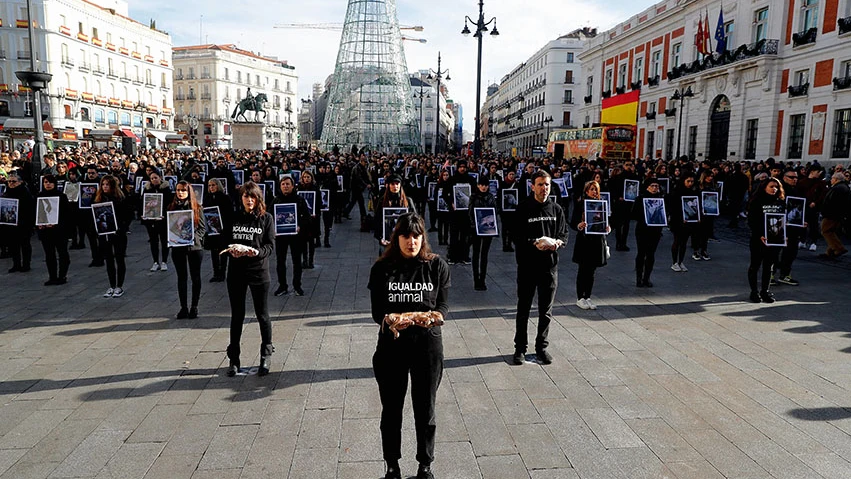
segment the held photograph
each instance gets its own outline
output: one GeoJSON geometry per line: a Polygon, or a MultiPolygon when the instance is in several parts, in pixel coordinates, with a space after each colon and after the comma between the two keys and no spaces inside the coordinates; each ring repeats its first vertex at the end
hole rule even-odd
{"type": "Polygon", "coordinates": [[[171,192],[174,193],[176,189],[176,187],[178,180],[177,176],[168,175],[164,175],[166,176],[163,176],[163,180],[168,182],[171,192]]]}
{"type": "Polygon", "coordinates": [[[700,213],[699,200],[697,196],[682,196],[682,205],[683,221],[686,223],[696,223],[700,221],[700,213]]]}
{"type": "Polygon", "coordinates": [[[341,192],[347,191],[345,189],[344,176],[342,175],[336,175],[338,189],[341,192]]]}
{"type": "Polygon", "coordinates": [[[194,210],[167,211],[167,241],[169,247],[179,247],[192,246],[194,243],[194,210]]]}
{"type": "Polygon", "coordinates": [[[804,227],[805,225],[805,220],[804,215],[806,203],[806,199],[801,197],[787,196],[786,199],[786,222],[787,226],[804,227]]]}
{"type": "Polygon", "coordinates": [[[407,208],[401,207],[387,207],[382,210],[382,222],[383,226],[382,235],[382,240],[389,240],[395,227],[399,217],[408,212],[407,208]]]}
{"type": "Polygon", "coordinates": [[[453,186],[453,195],[455,210],[464,210],[469,209],[470,200],[471,192],[471,188],[469,184],[457,184],[453,186]]]}
{"type": "Polygon", "coordinates": [[[234,178],[235,187],[241,187],[244,182],[244,172],[245,171],[236,169],[232,171],[234,178]]]}
{"type": "Polygon", "coordinates": [[[643,198],[644,216],[645,222],[648,226],[667,227],[667,221],[664,198],[643,198]]]}
{"type": "Polygon", "coordinates": [[[80,183],[65,182],[64,192],[69,202],[74,203],[78,203],[79,199],[80,189],[80,183]]]}
{"type": "Polygon", "coordinates": [[[157,220],[162,219],[163,213],[163,194],[159,193],[145,193],[143,196],[142,220],[157,220]]]}
{"type": "Polygon", "coordinates": [[[608,219],[605,200],[585,200],[584,203],[585,221],[586,225],[585,230],[586,234],[606,235],[608,232],[608,219]]]}
{"type": "Polygon", "coordinates": [[[37,198],[36,213],[36,226],[46,226],[57,225],[59,222],[59,202],[60,198],[57,196],[52,197],[41,197],[37,198]]]}
{"type": "Polygon", "coordinates": [[[702,199],[703,215],[708,216],[720,216],[719,194],[716,192],[706,191],[701,192],[702,199]]]}
{"type": "Polygon", "coordinates": [[[200,204],[203,204],[204,194],[204,184],[196,184],[192,183],[194,184],[190,184],[191,188],[193,189],[196,201],[200,204]]]}
{"type": "Polygon", "coordinates": [[[499,236],[495,208],[489,207],[484,208],[474,208],[475,227],[476,235],[479,236],[499,236]]]}
{"type": "Polygon", "coordinates": [[[637,198],[639,194],[639,181],[637,180],[626,179],[624,182],[624,190],[623,195],[624,201],[630,202],[634,202],[637,198]]]}
{"type": "MultiPolygon", "coordinates": [[[[565,198],[569,196],[569,192],[567,187],[565,183],[565,178],[552,178],[552,184],[556,186],[560,197],[565,198]]],[[[555,193],[555,188],[553,190],[555,193]]]]}
{"type": "Polygon", "coordinates": [[[209,236],[221,235],[223,230],[223,226],[221,218],[221,213],[218,206],[202,208],[206,226],[206,234],[209,236]]]}
{"type": "Polygon", "coordinates": [[[437,191],[437,212],[448,212],[449,209],[444,197],[442,195],[443,189],[439,188],[437,191]]]}
{"type": "Polygon", "coordinates": [[[427,197],[429,201],[433,201],[435,197],[437,183],[435,182],[429,182],[427,188],[427,197]]]}
{"type": "Polygon", "coordinates": [[[275,229],[275,236],[292,235],[296,235],[298,231],[297,204],[293,203],[286,203],[284,204],[275,204],[274,207],[275,229]]]}
{"type": "Polygon", "coordinates": [[[91,208],[97,233],[99,235],[105,235],[117,233],[117,221],[115,213],[114,206],[112,202],[92,204],[91,208]]]}
{"type": "Polygon", "coordinates": [[[91,208],[98,188],[98,184],[94,183],[84,183],[80,184],[79,203],[79,208],[87,209],[91,208]]]}
{"type": "Polygon", "coordinates": [[[320,200],[321,206],[320,211],[325,212],[330,211],[330,189],[320,189],[320,200]]]}
{"type": "Polygon", "coordinates": [[[517,189],[506,189],[502,190],[502,211],[506,211],[510,212],[515,211],[518,204],[518,193],[517,189]]]}
{"type": "Polygon", "coordinates": [[[663,196],[668,194],[670,191],[670,182],[669,178],[665,177],[658,177],[657,180],[660,186],[660,192],[661,192],[663,196]]]}
{"type": "Polygon", "coordinates": [[[611,216],[611,196],[609,192],[600,192],[600,196],[601,200],[605,201],[606,205],[606,208],[607,216],[611,216]]]}
{"type": "Polygon", "coordinates": [[[0,198],[0,225],[6,225],[15,226],[18,224],[19,208],[18,199],[12,198],[0,198]]]}
{"type": "Polygon", "coordinates": [[[499,197],[498,196],[499,186],[499,180],[489,180],[489,193],[495,198],[499,197]]]}
{"type": "Polygon", "coordinates": [[[316,191],[298,191],[297,194],[303,198],[304,198],[307,204],[308,210],[311,217],[316,215],[316,191]]]}
{"type": "Polygon", "coordinates": [[[562,177],[564,181],[565,186],[568,190],[573,189],[572,174],[570,171],[566,171],[568,172],[564,172],[562,177]]]}
{"type": "Polygon", "coordinates": [[[776,246],[785,247],[787,242],[786,239],[786,232],[785,223],[786,215],[782,213],[765,213],[765,225],[764,238],[765,236],[767,246],[776,246]]]}

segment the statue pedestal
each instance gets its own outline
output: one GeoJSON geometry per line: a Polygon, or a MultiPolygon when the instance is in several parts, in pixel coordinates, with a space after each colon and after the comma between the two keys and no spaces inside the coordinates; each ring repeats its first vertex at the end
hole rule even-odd
{"type": "Polygon", "coordinates": [[[266,150],[265,131],[265,124],[258,122],[233,122],[231,126],[233,140],[232,144],[232,148],[236,149],[259,150],[266,150]]]}

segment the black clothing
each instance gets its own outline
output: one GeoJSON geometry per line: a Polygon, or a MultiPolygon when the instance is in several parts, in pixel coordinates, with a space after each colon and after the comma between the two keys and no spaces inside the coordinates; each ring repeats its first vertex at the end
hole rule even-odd
{"type": "MultiPolygon", "coordinates": [[[[203,217],[194,225],[194,243],[190,245],[174,248],[172,253],[173,261],[177,275],[177,286],[180,303],[184,309],[187,305],[187,266],[188,268],[188,276],[191,276],[192,286],[192,300],[191,307],[197,308],[200,296],[201,290],[200,268],[203,257],[203,243],[206,232],[206,223],[203,217]]],[[[176,203],[174,210],[187,210],[192,208],[188,202],[176,203]]]]}
{"type": "MultiPolygon", "coordinates": [[[[127,244],[127,236],[133,217],[133,206],[127,199],[104,195],[100,202],[112,202],[116,217],[117,232],[104,235],[97,235],[97,244],[99,253],[106,263],[109,282],[111,288],[123,288],[126,271],[125,259],[127,244]]],[[[92,225],[94,229],[94,216],[92,225]]]]}
{"type": "Polygon", "coordinates": [[[773,246],[767,246],[761,241],[765,234],[765,215],[770,213],[785,214],[785,202],[777,197],[770,196],[764,191],[760,190],[755,193],[748,207],[748,221],[751,231],[749,244],[751,256],[747,274],[750,288],[752,292],[767,293],[770,289],[770,278],[774,265],[778,258],[781,247],[773,246]],[[761,289],[757,289],[757,274],[760,267],[762,267],[761,289]]]}
{"type": "Polygon", "coordinates": [[[45,259],[50,281],[66,277],[70,264],[67,239],[73,230],[73,219],[71,215],[71,207],[65,195],[55,188],[50,191],[42,191],[38,197],[59,197],[59,221],[58,225],[40,227],[37,231],[45,253],[45,259]]]}
{"type": "Polygon", "coordinates": [[[637,251],[635,260],[636,278],[639,285],[643,285],[648,282],[655,263],[655,254],[662,235],[663,226],[647,226],[644,204],[643,198],[663,198],[663,194],[660,191],[652,195],[645,190],[637,199],[634,204],[634,212],[633,216],[636,220],[635,234],[637,251]]]}
{"type": "MultiPolygon", "coordinates": [[[[473,251],[473,272],[474,284],[479,287],[484,286],[487,273],[488,257],[490,247],[493,237],[473,235],[471,240],[473,251]]],[[[474,231],[475,225],[475,208],[494,208],[494,214],[498,211],[495,198],[488,190],[484,194],[477,189],[473,194],[470,202],[469,215],[471,226],[474,231]]],[[[494,217],[494,222],[496,225],[496,217],[494,217]]]]}
{"type": "Polygon", "coordinates": [[[32,253],[31,238],[35,220],[35,201],[25,183],[21,182],[14,188],[7,187],[4,198],[18,199],[18,217],[16,226],[8,225],[0,226],[0,235],[5,236],[12,258],[14,268],[26,270],[30,268],[32,253]]]}
{"type": "Polygon", "coordinates": [[[211,235],[207,234],[205,238],[205,248],[211,251],[211,257],[213,274],[214,278],[224,279],[227,269],[228,255],[219,255],[230,243],[230,235],[232,227],[232,218],[234,213],[233,206],[229,196],[219,190],[215,193],[206,193],[204,199],[204,207],[209,207],[218,206],[222,225],[222,231],[217,235],[211,235]]]}
{"type": "Polygon", "coordinates": [[[274,199],[274,204],[296,204],[297,223],[300,231],[295,235],[280,235],[275,237],[276,251],[276,272],[279,285],[286,289],[288,285],[286,261],[287,249],[291,250],[293,266],[293,272],[292,285],[297,288],[301,288],[302,268],[302,256],[307,242],[305,230],[300,225],[307,225],[310,219],[310,215],[306,201],[294,192],[287,195],[280,194],[274,199]]]}
{"type": "Polygon", "coordinates": [[[162,262],[167,262],[169,254],[167,229],[166,226],[166,215],[165,211],[171,203],[174,196],[167,181],[163,181],[157,189],[151,183],[144,189],[141,196],[144,200],[144,194],[163,194],[163,217],[159,219],[143,219],[142,223],[145,227],[148,234],[151,254],[154,262],[159,262],[161,257],[162,262]]]}

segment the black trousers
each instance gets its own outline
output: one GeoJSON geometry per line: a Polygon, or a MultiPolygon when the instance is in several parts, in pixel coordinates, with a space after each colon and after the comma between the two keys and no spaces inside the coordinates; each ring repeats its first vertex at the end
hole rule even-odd
{"type": "Polygon", "coordinates": [[[614,231],[616,240],[616,248],[621,248],[626,247],[630,228],[630,210],[633,203],[623,201],[614,203],[612,214],[610,218],[612,227],[614,231]]]}
{"type": "Polygon", "coordinates": [[[591,296],[594,284],[597,266],[594,266],[586,264],[579,264],[577,270],[576,287],[577,299],[587,299],[591,296]]]}
{"type": "Polygon", "coordinates": [[[502,243],[504,249],[510,247],[512,244],[513,228],[514,230],[515,212],[504,212],[501,214],[502,220],[502,243]]]}
{"type": "Polygon", "coordinates": [[[758,237],[752,237],[749,244],[750,250],[750,264],[747,272],[749,284],[751,291],[755,291],[766,292],[770,290],[770,278],[774,264],[777,260],[780,247],[768,247],[764,245],[758,237]],[[761,277],[761,282],[762,288],[758,290],[757,277],[760,267],[762,268],[761,277]]]}
{"type": "Polygon", "coordinates": [[[192,298],[191,307],[195,308],[198,305],[201,291],[201,265],[203,258],[204,250],[191,250],[187,247],[174,248],[172,254],[173,262],[177,275],[177,286],[180,303],[182,308],[187,308],[187,293],[188,279],[191,278],[192,286],[192,298]]]}
{"type": "Polygon", "coordinates": [[[9,250],[14,266],[18,268],[25,267],[30,268],[32,256],[31,233],[28,229],[15,227],[11,231],[10,237],[8,241],[9,250]]]}
{"type": "Polygon", "coordinates": [[[780,277],[784,277],[791,274],[792,265],[798,254],[798,243],[803,241],[806,234],[806,229],[801,227],[787,226],[786,230],[787,236],[787,246],[783,248],[780,255],[778,268],[780,277]]]}
{"type": "Polygon", "coordinates": [[[126,272],[125,260],[127,244],[127,237],[125,233],[120,232],[98,238],[98,249],[102,257],[105,261],[110,285],[111,288],[119,287],[123,288],[126,272]]]}
{"type": "Polygon", "coordinates": [[[226,273],[228,258],[228,254],[222,255],[219,254],[222,249],[217,249],[215,248],[211,250],[211,258],[213,274],[214,277],[225,278],[226,273]]]}
{"type": "Polygon", "coordinates": [[[280,285],[285,288],[288,288],[286,258],[288,249],[290,249],[293,266],[293,272],[292,285],[297,288],[301,288],[302,270],[302,251],[306,245],[303,239],[298,236],[295,235],[291,236],[279,236],[275,238],[276,245],[275,249],[277,261],[276,266],[277,279],[280,285]]]}
{"type": "Polygon", "coordinates": [[[700,223],[697,224],[694,230],[694,234],[692,236],[692,250],[699,253],[703,252],[703,253],[707,252],[708,244],[708,240],[713,236],[715,217],[713,216],[703,216],[700,223]]]}
{"type": "Polygon", "coordinates": [[[160,220],[145,224],[149,239],[149,244],[153,262],[160,262],[160,251],[162,251],[162,262],[167,262],[168,260],[169,252],[165,220],[160,220]]]}
{"type": "Polygon", "coordinates": [[[474,278],[474,282],[484,282],[487,273],[489,249],[491,245],[492,237],[488,237],[472,236],[472,249],[473,253],[472,262],[474,278]]]}
{"type": "Polygon", "coordinates": [[[470,260],[470,246],[469,241],[470,229],[470,221],[466,210],[459,212],[460,211],[451,212],[451,220],[449,246],[448,253],[449,259],[459,262],[470,260]]]}
{"type": "Polygon", "coordinates": [[[228,295],[231,307],[230,343],[228,347],[228,357],[239,362],[240,350],[240,343],[246,310],[246,291],[250,289],[255,313],[260,328],[261,338],[260,356],[270,356],[274,350],[272,343],[272,327],[271,320],[268,310],[268,296],[270,283],[248,284],[236,278],[229,277],[227,281],[228,295]]]}
{"type": "Polygon", "coordinates": [[[63,234],[57,231],[52,231],[46,232],[42,231],[41,241],[45,255],[46,266],[49,274],[49,279],[53,280],[66,277],[70,264],[67,239],[63,234]]]}
{"type": "Polygon", "coordinates": [[[347,217],[350,214],[356,202],[358,206],[361,220],[366,219],[366,209],[364,201],[364,190],[359,191],[352,191],[352,195],[351,199],[345,209],[344,213],[347,217]]]}
{"type": "Polygon", "coordinates": [[[438,241],[439,245],[448,245],[449,243],[450,221],[449,212],[437,212],[438,236],[438,241]]]}
{"type": "Polygon", "coordinates": [[[636,277],[643,280],[649,280],[651,274],[655,264],[655,254],[661,238],[661,232],[645,232],[640,234],[636,230],[636,235],[637,254],[635,259],[636,277]]]}
{"type": "Polygon", "coordinates": [[[322,217],[324,228],[324,242],[329,245],[329,237],[333,226],[334,218],[334,213],[331,211],[322,212],[322,217]]]}
{"type": "Polygon", "coordinates": [[[88,213],[88,216],[85,220],[85,233],[88,240],[91,252],[92,262],[103,264],[104,261],[104,257],[101,249],[99,245],[99,238],[94,223],[94,219],[90,209],[85,209],[83,214],[88,213]]]}
{"type": "Polygon", "coordinates": [[[672,260],[674,264],[682,263],[684,259],[689,237],[692,235],[691,229],[686,227],[681,226],[678,228],[672,229],[673,237],[673,242],[671,248],[672,260]]]}
{"type": "Polygon", "coordinates": [[[428,201],[427,204],[429,219],[430,229],[437,229],[437,206],[435,201],[428,201]]]}
{"type": "Polygon", "coordinates": [[[394,339],[392,334],[380,334],[373,360],[374,373],[378,384],[382,408],[380,426],[382,441],[383,456],[385,461],[396,461],[401,458],[401,435],[403,411],[409,376],[411,384],[411,394],[417,442],[417,451],[416,458],[419,463],[428,465],[433,462],[436,431],[436,418],[435,414],[436,394],[442,378],[444,363],[441,327],[426,329],[414,326],[402,331],[399,338],[394,339]]]}
{"type": "Polygon", "coordinates": [[[556,266],[551,269],[543,269],[531,267],[527,265],[517,264],[517,292],[518,300],[516,318],[516,332],[514,340],[516,351],[526,352],[528,342],[527,331],[529,317],[533,300],[536,292],[538,296],[538,325],[535,346],[536,351],[546,349],[548,345],[547,339],[550,324],[553,319],[552,310],[558,283],[558,270],[556,266]]]}

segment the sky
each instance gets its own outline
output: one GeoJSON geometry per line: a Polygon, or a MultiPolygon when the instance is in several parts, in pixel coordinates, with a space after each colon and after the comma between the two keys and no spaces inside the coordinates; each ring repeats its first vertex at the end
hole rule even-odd
{"type": "MultiPolygon", "coordinates": [[[[171,34],[174,47],[201,43],[234,44],[241,48],[283,60],[294,66],[299,77],[298,99],[310,98],[313,83],[324,82],[334,69],[341,32],[312,29],[275,29],[277,23],[343,23],[348,0],[241,0],[233,3],[216,0],[129,0],[130,17],[142,23],[156,20],[157,28],[171,34]]],[[[482,68],[482,102],[489,84],[498,83],[502,77],[558,36],[583,27],[596,27],[602,32],[656,3],[650,0],[525,0],[486,0],[484,4],[485,20],[495,17],[500,36],[485,35],[483,39],[482,68]]],[[[473,133],[475,112],[477,41],[471,36],[461,36],[465,16],[478,18],[478,2],[474,0],[396,0],[399,24],[404,25],[422,25],[423,32],[403,32],[410,36],[427,39],[427,43],[404,41],[404,47],[409,72],[437,68],[438,51],[442,56],[441,69],[448,70],[450,99],[463,106],[464,130],[473,133]]]]}

